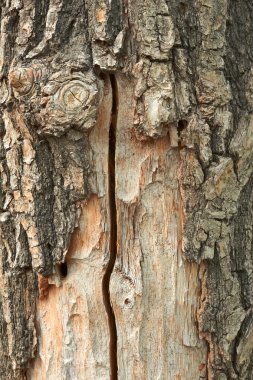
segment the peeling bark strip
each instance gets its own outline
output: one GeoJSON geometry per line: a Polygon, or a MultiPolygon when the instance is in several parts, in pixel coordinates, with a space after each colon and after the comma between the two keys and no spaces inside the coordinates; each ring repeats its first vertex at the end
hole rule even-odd
{"type": "Polygon", "coordinates": [[[119,379],[227,379],[248,380],[253,377],[253,286],[253,210],[253,121],[252,117],[253,97],[253,6],[250,1],[206,0],[179,2],[175,0],[106,1],[96,0],[0,0],[0,322],[0,378],[4,380],[110,379],[117,375],[119,379]],[[114,131],[115,140],[109,137],[114,131]]]}
{"type": "Polygon", "coordinates": [[[109,355],[110,359],[110,379],[115,380],[118,378],[117,371],[118,373],[117,356],[117,333],[115,316],[111,302],[110,291],[110,279],[115,264],[117,252],[117,218],[115,194],[115,155],[117,143],[116,142],[117,117],[118,107],[118,102],[117,83],[114,76],[110,75],[111,86],[112,90],[112,110],[110,127],[109,131],[108,158],[108,186],[109,196],[108,194],[109,201],[110,229],[109,248],[110,256],[104,276],[102,284],[104,301],[105,307],[108,317],[110,336],[110,345],[109,349],[110,351],[109,355]]]}

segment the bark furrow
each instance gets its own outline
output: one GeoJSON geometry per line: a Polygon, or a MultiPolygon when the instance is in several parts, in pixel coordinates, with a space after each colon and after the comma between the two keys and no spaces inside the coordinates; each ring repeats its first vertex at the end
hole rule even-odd
{"type": "Polygon", "coordinates": [[[105,308],[107,312],[110,336],[109,356],[110,358],[110,379],[115,380],[118,378],[117,371],[118,371],[117,360],[117,333],[116,322],[110,295],[110,283],[111,275],[113,271],[117,254],[117,216],[115,190],[115,163],[116,141],[117,118],[118,106],[118,100],[117,83],[114,75],[110,75],[111,86],[112,90],[112,106],[111,121],[109,131],[108,158],[108,188],[110,228],[109,245],[109,259],[103,279],[102,285],[105,308]]]}

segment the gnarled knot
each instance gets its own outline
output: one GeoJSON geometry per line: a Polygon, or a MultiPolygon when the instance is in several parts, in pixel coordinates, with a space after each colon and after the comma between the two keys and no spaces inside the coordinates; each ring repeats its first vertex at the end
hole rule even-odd
{"type": "Polygon", "coordinates": [[[17,99],[24,96],[28,96],[30,97],[35,94],[34,93],[34,87],[35,83],[38,83],[41,78],[42,74],[41,68],[37,67],[20,67],[14,69],[9,72],[9,83],[13,90],[14,95],[17,99]]]}
{"type": "Polygon", "coordinates": [[[85,84],[78,80],[72,80],[62,86],[55,95],[54,98],[55,103],[60,105],[64,112],[69,113],[75,113],[85,105],[89,98],[90,92],[88,88],[83,85],[85,84]]]}
{"type": "Polygon", "coordinates": [[[89,130],[96,122],[97,111],[99,102],[99,90],[97,84],[98,80],[91,71],[85,74],[77,73],[66,75],[61,73],[52,75],[47,84],[42,90],[42,95],[40,111],[36,118],[41,128],[40,133],[59,136],[65,133],[71,128],[75,128],[81,130],[89,130]]]}

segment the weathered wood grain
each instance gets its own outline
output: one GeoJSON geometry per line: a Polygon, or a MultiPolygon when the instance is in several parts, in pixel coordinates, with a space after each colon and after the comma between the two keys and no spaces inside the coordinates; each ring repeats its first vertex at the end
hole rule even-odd
{"type": "Polygon", "coordinates": [[[131,127],[134,115],[133,83],[123,76],[117,76],[119,102],[117,130],[116,173],[116,191],[118,234],[118,251],[111,284],[111,293],[116,319],[118,338],[118,355],[119,379],[174,379],[198,379],[206,374],[206,347],[204,342],[199,339],[195,323],[198,294],[198,265],[185,262],[182,255],[182,235],[183,213],[179,182],[180,158],[178,148],[172,147],[169,134],[156,140],[141,141],[136,138],[131,127]]]}
{"type": "Polygon", "coordinates": [[[38,342],[38,351],[26,378],[31,379],[82,379],[109,378],[109,335],[107,319],[104,307],[102,289],[102,281],[109,252],[108,237],[110,228],[108,212],[108,136],[111,113],[112,95],[110,87],[110,81],[106,79],[103,100],[99,108],[99,113],[97,123],[89,137],[89,141],[91,148],[90,156],[93,172],[91,173],[92,193],[88,199],[79,203],[80,217],[76,228],[72,236],[69,248],[65,258],[67,269],[66,278],[59,265],[54,276],[48,277],[48,293],[37,302],[36,319],[38,342]]]}

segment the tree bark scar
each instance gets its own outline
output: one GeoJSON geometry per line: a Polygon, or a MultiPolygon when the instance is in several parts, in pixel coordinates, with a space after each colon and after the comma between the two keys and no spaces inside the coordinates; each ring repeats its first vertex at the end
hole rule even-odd
{"type": "Polygon", "coordinates": [[[110,75],[111,86],[112,90],[112,108],[111,121],[109,131],[109,141],[108,164],[108,168],[109,176],[108,174],[109,210],[110,226],[109,249],[109,261],[103,278],[102,285],[104,303],[108,318],[110,338],[109,354],[110,360],[110,380],[118,380],[117,350],[117,331],[114,311],[112,307],[110,293],[110,279],[115,263],[117,252],[117,217],[116,208],[115,185],[115,163],[116,141],[117,116],[118,112],[118,92],[116,79],[114,75],[110,75]]]}

